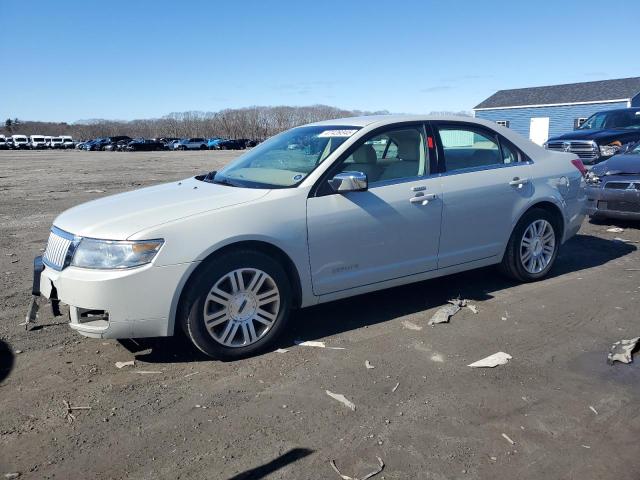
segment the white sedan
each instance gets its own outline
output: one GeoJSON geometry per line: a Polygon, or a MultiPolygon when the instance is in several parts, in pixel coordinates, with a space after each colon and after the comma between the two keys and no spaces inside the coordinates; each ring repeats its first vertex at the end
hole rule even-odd
{"type": "Polygon", "coordinates": [[[217,359],[239,358],[267,349],[285,328],[291,310],[377,290],[495,264],[513,278],[524,282],[539,280],[550,272],[560,246],[578,231],[584,217],[585,199],[582,162],[573,155],[548,151],[494,123],[466,117],[374,116],[320,122],[288,130],[253,148],[220,171],[92,201],[66,211],[55,220],[42,262],[36,259],[34,293],[70,305],[70,326],[83,335],[100,338],[170,336],[181,327],[201,351],[217,359]]]}

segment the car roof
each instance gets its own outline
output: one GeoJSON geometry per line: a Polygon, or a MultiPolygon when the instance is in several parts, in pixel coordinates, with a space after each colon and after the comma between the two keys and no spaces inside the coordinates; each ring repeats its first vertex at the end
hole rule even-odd
{"type": "Polygon", "coordinates": [[[489,121],[469,116],[455,115],[395,115],[377,115],[350,117],[321,121],[308,124],[308,126],[342,126],[365,127],[375,124],[379,126],[389,125],[401,122],[409,122],[413,121],[417,122],[426,121],[462,121],[480,124],[490,127],[495,128],[496,123],[489,121]]]}

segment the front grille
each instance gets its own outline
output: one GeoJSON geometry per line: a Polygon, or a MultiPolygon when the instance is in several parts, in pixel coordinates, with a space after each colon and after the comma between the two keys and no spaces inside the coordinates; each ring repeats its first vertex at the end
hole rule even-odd
{"type": "MultiPolygon", "coordinates": [[[[635,188],[629,186],[634,184],[631,182],[608,182],[605,184],[605,188],[610,189],[621,189],[623,190],[629,188],[635,188]]],[[[639,187],[634,187],[637,188],[639,187]]]]}
{"type": "Polygon", "coordinates": [[[67,255],[73,243],[73,236],[67,233],[57,229],[51,231],[43,258],[43,262],[48,266],[56,270],[61,270],[67,266],[66,263],[67,255]]]}
{"type": "Polygon", "coordinates": [[[607,206],[608,210],[625,212],[640,213],[640,203],[636,203],[620,201],[608,201],[607,206]]]}
{"type": "Polygon", "coordinates": [[[582,161],[593,161],[597,159],[599,155],[598,147],[593,141],[577,141],[552,141],[547,143],[546,148],[549,150],[563,152],[575,153],[582,161]]]}

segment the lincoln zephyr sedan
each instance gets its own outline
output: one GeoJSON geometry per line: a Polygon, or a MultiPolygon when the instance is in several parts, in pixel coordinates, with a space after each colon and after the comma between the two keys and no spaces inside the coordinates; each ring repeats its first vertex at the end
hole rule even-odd
{"type": "Polygon", "coordinates": [[[170,336],[181,328],[201,352],[218,359],[235,359],[267,349],[286,328],[291,310],[391,287],[496,264],[509,276],[527,283],[547,276],[562,244],[579,230],[585,211],[584,167],[575,154],[547,151],[506,128],[483,120],[463,117],[373,116],[318,122],[286,131],[250,150],[218,172],[95,200],[63,212],[54,222],[43,258],[35,261],[34,293],[70,306],[70,327],[84,335],[99,338],[170,336]]]}

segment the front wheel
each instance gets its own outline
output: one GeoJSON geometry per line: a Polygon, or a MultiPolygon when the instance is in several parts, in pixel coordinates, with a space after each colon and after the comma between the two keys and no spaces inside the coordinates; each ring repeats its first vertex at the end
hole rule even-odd
{"type": "Polygon", "coordinates": [[[232,360],[256,354],[263,351],[271,345],[282,331],[288,319],[292,301],[291,286],[287,276],[280,264],[270,257],[259,252],[244,250],[227,253],[211,261],[200,272],[188,288],[188,292],[183,301],[182,312],[183,329],[196,347],[204,353],[218,360],[232,360]]]}
{"type": "Polygon", "coordinates": [[[527,212],[520,220],[513,231],[500,267],[505,274],[517,280],[524,282],[531,282],[543,278],[551,269],[557,256],[560,242],[558,221],[549,212],[543,209],[535,208],[527,212]]]}

